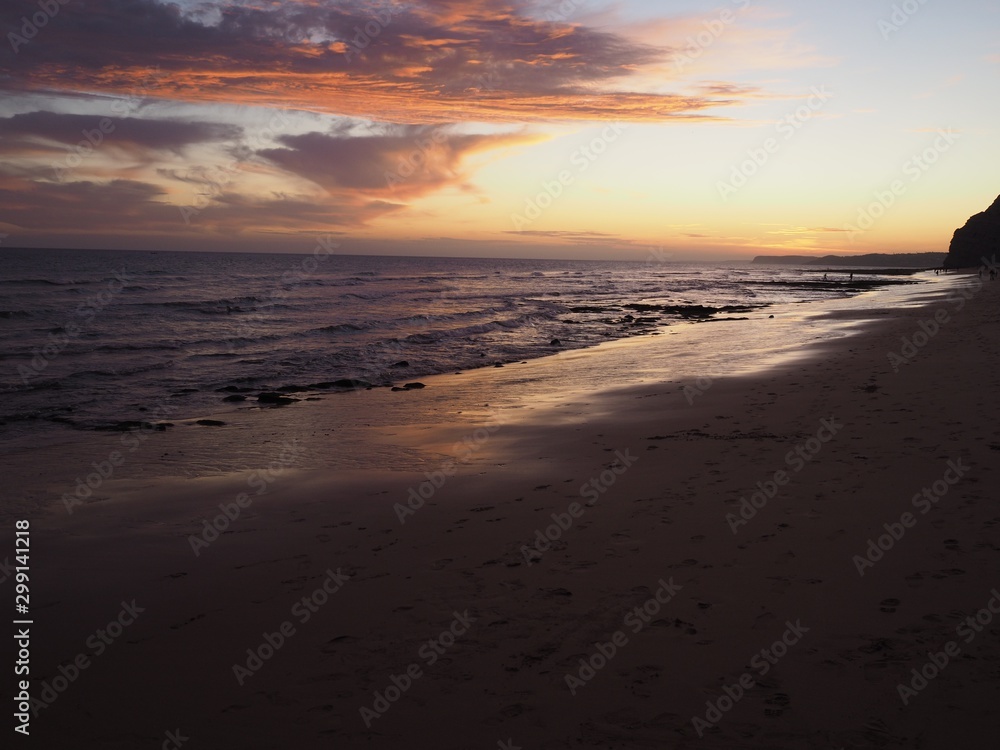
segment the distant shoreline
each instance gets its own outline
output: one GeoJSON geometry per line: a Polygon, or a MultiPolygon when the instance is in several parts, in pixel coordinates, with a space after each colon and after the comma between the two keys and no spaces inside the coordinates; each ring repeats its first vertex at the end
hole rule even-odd
{"type": "Polygon", "coordinates": [[[851,266],[857,268],[865,268],[869,272],[876,268],[910,269],[911,271],[928,270],[942,267],[947,256],[946,252],[931,252],[927,253],[909,253],[889,254],[883,253],[847,256],[829,255],[820,257],[795,255],[781,256],[756,256],[751,262],[758,265],[842,266],[851,266]]]}
{"type": "MultiPolygon", "coordinates": [[[[903,267],[918,270],[927,270],[941,267],[940,259],[947,257],[947,253],[884,253],[849,256],[830,255],[822,256],[790,255],[704,258],[694,257],[678,257],[658,251],[647,257],[617,258],[578,257],[557,255],[533,256],[496,254],[492,255],[414,254],[401,254],[389,252],[357,252],[361,247],[355,247],[353,252],[329,252],[330,257],[349,258],[386,258],[393,259],[535,261],[541,262],[650,263],[697,265],[757,264],[776,265],[813,265],[843,261],[865,266],[864,260],[870,262],[869,268],[903,267]],[[899,263],[903,259],[918,259],[911,265],[899,263]],[[926,262],[935,258],[940,261],[935,264],[926,262]]],[[[197,248],[185,249],[167,248],[151,249],[108,247],[44,247],[0,246],[0,258],[5,253],[28,252],[105,253],[109,252],[142,255],[177,254],[181,255],[278,256],[310,255],[313,249],[306,243],[301,250],[287,251],[271,249],[241,249],[197,248]]]]}

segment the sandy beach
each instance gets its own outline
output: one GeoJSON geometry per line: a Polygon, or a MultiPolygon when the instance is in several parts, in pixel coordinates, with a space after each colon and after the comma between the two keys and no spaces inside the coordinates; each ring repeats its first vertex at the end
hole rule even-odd
{"type": "MultiPolygon", "coordinates": [[[[299,451],[335,457],[351,431],[326,424],[341,398],[388,398],[386,390],[326,399],[298,427],[240,436],[254,447],[254,470],[191,478],[149,475],[105,482],[98,501],[53,509],[32,523],[35,696],[31,746],[237,748],[733,748],[994,747],[1000,667],[1000,514],[995,505],[1000,430],[996,410],[1000,286],[970,275],[936,286],[916,305],[885,310],[858,335],[828,340],[755,374],[577,392],[501,410],[484,401],[455,421],[376,428],[413,458],[408,466],[380,465],[377,453],[342,470],[300,468],[299,451]]],[[[426,391],[394,395],[429,399],[442,381],[429,379],[426,391]]],[[[848,326],[858,311],[830,312],[848,326]]],[[[203,460],[196,446],[188,446],[188,461],[203,460]]]]}
{"type": "Polygon", "coordinates": [[[718,3],[629,0],[2,0],[0,75],[0,597],[6,604],[8,749],[52,750],[994,750],[1000,747],[1000,298],[997,103],[1000,9],[996,2],[724,0],[718,3]]]}

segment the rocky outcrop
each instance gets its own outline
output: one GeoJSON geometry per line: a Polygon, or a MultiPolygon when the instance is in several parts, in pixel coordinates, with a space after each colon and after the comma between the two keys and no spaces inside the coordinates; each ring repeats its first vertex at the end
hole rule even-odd
{"type": "Polygon", "coordinates": [[[390,391],[397,392],[419,390],[426,388],[425,384],[418,382],[408,383],[401,387],[392,387],[390,391]]]}
{"type": "Polygon", "coordinates": [[[298,401],[295,399],[289,398],[278,392],[263,392],[259,394],[257,399],[259,403],[268,405],[279,406],[289,405],[298,401]]]}
{"type": "Polygon", "coordinates": [[[376,387],[371,383],[357,379],[342,379],[335,381],[311,384],[310,388],[319,390],[340,389],[354,390],[369,389],[376,387]]]}
{"type": "Polygon", "coordinates": [[[952,240],[945,263],[945,268],[965,268],[981,266],[984,258],[991,259],[1000,249],[1000,196],[986,211],[972,216],[964,226],[956,231],[952,240]]]}

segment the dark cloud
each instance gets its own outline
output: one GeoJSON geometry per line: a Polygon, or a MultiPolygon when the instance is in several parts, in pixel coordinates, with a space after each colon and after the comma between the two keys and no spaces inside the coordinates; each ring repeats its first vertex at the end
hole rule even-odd
{"type": "Polygon", "coordinates": [[[633,245],[632,241],[621,237],[621,235],[592,231],[544,230],[505,230],[505,234],[579,244],[595,244],[610,247],[633,245]]]}
{"type": "Polygon", "coordinates": [[[542,236],[565,239],[592,239],[605,240],[611,238],[620,239],[619,235],[614,234],[590,231],[547,230],[527,230],[513,231],[509,230],[505,233],[527,236],[542,236]]]}
{"type": "MultiPolygon", "coordinates": [[[[94,179],[103,173],[97,164],[78,169],[46,167],[36,158],[79,142],[83,132],[98,127],[101,118],[39,111],[0,119],[0,143],[12,146],[11,153],[21,156],[0,166],[0,222],[25,230],[77,228],[92,230],[228,233],[254,231],[296,231],[333,226],[357,227],[406,207],[405,200],[453,184],[463,184],[462,160],[473,152],[529,139],[521,135],[462,135],[443,127],[384,126],[374,135],[352,136],[346,127],[330,132],[277,137],[282,147],[247,153],[223,163],[189,163],[182,169],[165,166],[171,161],[151,162],[150,176],[167,186],[171,181],[195,187],[194,205],[178,205],[171,189],[133,179],[94,179]],[[302,176],[326,189],[326,196],[285,194],[247,195],[239,192],[245,177],[262,169],[302,176]]],[[[209,123],[126,118],[106,139],[149,152],[240,136],[240,129],[209,123]]],[[[116,171],[121,178],[131,175],[122,168],[116,171]]]]}
{"type": "MultiPolygon", "coordinates": [[[[150,95],[196,101],[223,101],[290,106],[404,123],[428,123],[469,119],[511,121],[616,117],[658,121],[731,102],[730,92],[725,87],[695,97],[629,92],[625,83],[642,67],[665,59],[669,51],[641,44],[609,31],[532,18],[527,2],[418,0],[377,8],[360,0],[349,0],[335,4],[279,2],[256,6],[212,3],[198,7],[218,10],[198,17],[152,0],[73,0],[4,61],[0,69],[7,88],[129,92],[137,80],[157,71],[150,95]]],[[[0,28],[17,29],[21,18],[38,10],[34,0],[5,0],[0,15],[0,28]]]]}
{"type": "Polygon", "coordinates": [[[103,183],[84,181],[64,183],[26,182],[8,181],[0,188],[0,222],[19,230],[73,231],[85,227],[101,226],[124,230],[143,229],[163,224],[176,228],[178,220],[177,208],[155,200],[164,194],[163,189],[145,182],[120,179],[103,183]]]}
{"type": "Polygon", "coordinates": [[[314,133],[279,137],[278,141],[286,148],[261,150],[259,154],[284,169],[304,177],[331,191],[360,191],[377,194],[389,194],[399,198],[422,194],[462,180],[461,163],[466,156],[477,151],[532,140],[529,136],[515,134],[499,135],[466,135],[454,133],[443,127],[411,126],[393,126],[384,134],[365,136],[351,136],[344,133],[314,133]]]}
{"type": "MultiPolygon", "coordinates": [[[[305,232],[333,227],[352,228],[404,209],[407,200],[450,186],[469,190],[469,158],[482,151],[529,142],[534,137],[516,133],[483,135],[458,132],[454,122],[529,123],[551,120],[659,120],[711,117],[707,110],[747,98],[751,92],[719,82],[694,95],[642,93],[642,69],[665,61],[670,53],[606,30],[541,18],[538,4],[520,0],[415,0],[387,3],[381,11],[368,0],[168,3],[155,0],[69,0],[38,29],[24,23],[39,11],[38,0],[4,0],[0,5],[0,90],[19,95],[21,103],[58,93],[77,113],[56,113],[57,105],[32,105],[40,110],[0,118],[0,223],[27,232],[208,236],[305,232]],[[278,135],[262,144],[249,142],[249,131],[220,123],[145,117],[144,103],[160,100],[307,110],[390,124],[367,135],[351,130],[278,135]],[[71,151],[104,121],[101,115],[85,115],[99,97],[113,131],[102,133],[112,149],[128,150],[127,158],[99,159],[58,173],[62,182],[53,181],[52,154],[71,151]],[[175,155],[201,144],[216,144],[197,165],[175,155]],[[326,193],[288,178],[289,173],[321,186],[326,193]],[[194,193],[203,201],[199,206],[177,206],[194,193]],[[289,192],[244,195],[239,191],[263,189],[289,192]]],[[[592,243],[612,238],[585,233],[547,238],[555,242],[592,243]]]]}
{"type": "Polygon", "coordinates": [[[260,231],[297,233],[310,230],[327,231],[331,226],[355,228],[384,215],[404,209],[405,205],[386,201],[364,199],[321,202],[287,196],[262,199],[236,194],[225,194],[220,196],[207,207],[190,217],[189,225],[223,234],[260,231]]]}
{"type": "Polygon", "coordinates": [[[98,140],[123,147],[128,146],[149,149],[177,150],[192,144],[236,139],[242,134],[242,128],[217,123],[146,119],[131,117],[105,117],[98,115],[69,114],[44,111],[36,111],[0,119],[0,149],[10,150],[17,144],[48,142],[73,146],[83,141],[93,143],[98,140]]]}
{"type": "Polygon", "coordinates": [[[235,234],[252,233],[327,231],[331,226],[356,227],[376,218],[406,208],[403,204],[361,197],[324,201],[307,200],[293,196],[250,197],[234,193],[223,193],[195,206],[179,206],[166,202],[167,190],[147,182],[121,179],[102,182],[87,180],[58,183],[25,180],[0,174],[0,225],[7,231],[22,233],[116,233],[231,237],[235,234]]]}

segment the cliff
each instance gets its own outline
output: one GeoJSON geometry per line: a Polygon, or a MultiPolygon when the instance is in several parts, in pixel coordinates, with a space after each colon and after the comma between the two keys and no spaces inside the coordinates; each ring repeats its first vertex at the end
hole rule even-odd
{"type": "Polygon", "coordinates": [[[945,263],[945,268],[964,268],[981,266],[983,257],[990,258],[1000,250],[1000,196],[987,210],[971,217],[964,226],[956,231],[953,237],[945,263]]]}

